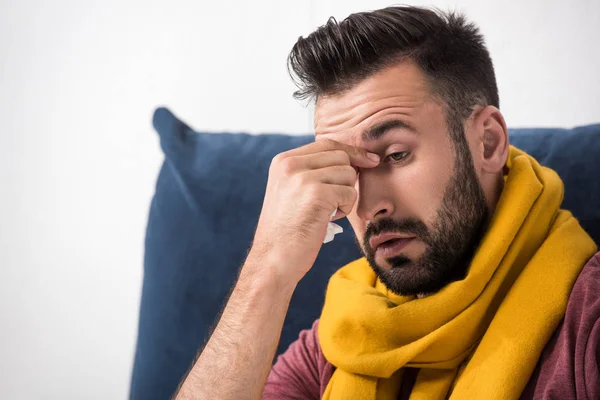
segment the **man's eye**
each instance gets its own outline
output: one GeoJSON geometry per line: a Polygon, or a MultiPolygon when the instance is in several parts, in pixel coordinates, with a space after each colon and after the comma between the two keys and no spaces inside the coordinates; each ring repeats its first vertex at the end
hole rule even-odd
{"type": "Polygon", "coordinates": [[[402,161],[402,160],[408,156],[408,152],[396,152],[388,155],[388,157],[391,161],[396,162],[402,161]]]}

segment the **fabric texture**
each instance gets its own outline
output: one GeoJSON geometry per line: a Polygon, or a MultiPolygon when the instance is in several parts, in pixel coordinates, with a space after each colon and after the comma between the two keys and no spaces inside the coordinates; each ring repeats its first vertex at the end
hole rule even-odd
{"type": "Polygon", "coordinates": [[[334,366],[326,360],[322,352],[317,336],[318,320],[316,320],[310,329],[306,329],[301,331],[297,340],[292,343],[284,353],[280,355],[270,372],[263,394],[263,400],[296,399],[313,399],[317,400],[321,398],[335,370],[334,366]]]}
{"type": "MultiPolygon", "coordinates": [[[[314,135],[295,136],[274,134],[250,135],[239,133],[216,134],[195,131],[165,108],[158,108],[154,114],[153,121],[165,158],[159,174],[149,213],[145,245],[144,272],[137,343],[129,398],[149,400],[170,398],[198,351],[204,344],[232,286],[251,242],[262,204],[271,159],[276,154],[314,141],[314,135]]],[[[596,240],[600,240],[600,165],[594,160],[600,152],[600,124],[570,129],[510,129],[510,141],[559,173],[565,184],[564,208],[572,211],[582,225],[596,240]]],[[[334,241],[323,246],[315,265],[300,283],[294,294],[284,325],[277,354],[281,354],[297,338],[301,329],[308,328],[320,314],[328,279],[339,268],[360,256],[350,225],[344,219],[339,221],[345,232],[336,236],[334,241]]]]}
{"type": "Polygon", "coordinates": [[[337,271],[330,280],[319,327],[319,338],[325,358],[337,368],[324,394],[324,399],[343,399],[355,396],[362,399],[396,399],[399,390],[404,366],[420,370],[410,399],[480,398],[491,399],[518,399],[536,365],[541,352],[564,315],[569,295],[582,268],[597,250],[595,243],[568,211],[560,210],[563,197],[563,183],[555,172],[538,164],[532,157],[511,146],[507,167],[509,171],[505,181],[505,186],[488,229],[474,257],[466,278],[448,285],[436,294],[421,299],[399,296],[389,292],[377,278],[364,257],[337,271]]]}
{"type": "Polygon", "coordinates": [[[593,259],[588,263],[580,275],[570,297],[565,317],[542,353],[536,369],[521,398],[532,399],[591,400],[600,399],[600,289],[600,253],[597,253],[593,259]]]}
{"type": "MultiPolygon", "coordinates": [[[[600,398],[600,293],[597,289],[600,285],[600,253],[596,253],[583,269],[576,282],[570,295],[565,316],[551,339],[546,345],[537,366],[520,398],[522,400],[594,400],[600,398]]],[[[278,400],[283,399],[306,400],[320,399],[336,368],[326,360],[322,352],[317,333],[319,321],[317,319],[310,330],[301,331],[298,340],[291,345],[286,352],[279,356],[268,377],[263,394],[263,400],[278,400]]],[[[397,397],[398,400],[409,400],[419,370],[407,368],[403,375],[401,391],[397,397]]]]}

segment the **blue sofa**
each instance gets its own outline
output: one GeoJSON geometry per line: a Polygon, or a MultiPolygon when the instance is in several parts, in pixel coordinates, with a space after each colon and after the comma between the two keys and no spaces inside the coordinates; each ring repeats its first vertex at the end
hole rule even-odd
{"type": "MultiPolygon", "coordinates": [[[[222,308],[251,242],[262,204],[270,160],[278,153],[313,141],[313,135],[300,136],[197,133],[164,108],[155,110],[153,123],[159,135],[165,159],[158,178],[149,216],[145,246],[144,278],[139,323],[139,332],[129,398],[137,400],[169,399],[206,340],[222,308]]],[[[570,129],[510,129],[510,142],[533,155],[539,162],[552,168],[560,175],[565,184],[564,208],[571,210],[595,241],[600,244],[600,165],[595,157],[600,157],[600,124],[570,129]]],[[[315,265],[298,286],[290,305],[277,353],[284,351],[302,329],[308,328],[319,315],[328,278],[336,269],[361,255],[353,239],[352,229],[345,219],[340,221],[345,231],[332,242],[323,246],[315,265]]]]}

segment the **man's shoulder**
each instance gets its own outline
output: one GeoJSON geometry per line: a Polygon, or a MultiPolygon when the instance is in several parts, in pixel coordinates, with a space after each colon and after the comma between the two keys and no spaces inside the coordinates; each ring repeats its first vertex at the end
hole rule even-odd
{"type": "Polygon", "coordinates": [[[569,297],[565,319],[572,323],[583,320],[587,321],[599,318],[600,306],[600,252],[598,252],[586,263],[577,279],[569,297]]]}
{"type": "Polygon", "coordinates": [[[600,251],[593,256],[588,261],[582,270],[578,279],[575,286],[579,285],[582,286],[586,286],[588,283],[586,278],[589,278],[597,282],[600,278],[600,251]]]}
{"type": "Polygon", "coordinates": [[[586,264],[582,270],[581,274],[598,274],[598,270],[600,269],[600,251],[599,251],[591,257],[586,264]]]}
{"type": "Polygon", "coordinates": [[[569,298],[565,315],[553,336],[546,346],[539,360],[538,365],[524,393],[523,398],[559,398],[564,399],[587,398],[600,398],[600,253],[596,253],[585,265],[576,281],[569,298]]]}

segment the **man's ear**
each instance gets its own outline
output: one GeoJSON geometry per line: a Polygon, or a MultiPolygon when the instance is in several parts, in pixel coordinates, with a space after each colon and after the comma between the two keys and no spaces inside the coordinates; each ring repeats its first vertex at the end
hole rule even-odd
{"type": "Polygon", "coordinates": [[[483,172],[494,174],[501,172],[507,160],[509,148],[508,132],[504,118],[499,109],[493,106],[487,106],[480,111],[476,116],[474,123],[474,127],[479,134],[480,145],[483,151],[480,161],[480,167],[483,172]]]}

